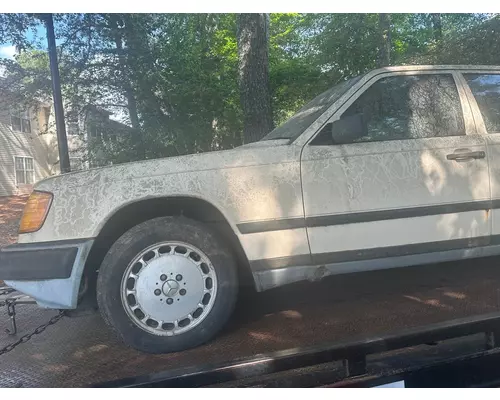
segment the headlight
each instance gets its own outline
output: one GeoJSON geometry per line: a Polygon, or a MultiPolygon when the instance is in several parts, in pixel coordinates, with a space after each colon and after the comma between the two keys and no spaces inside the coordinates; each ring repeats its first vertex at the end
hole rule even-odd
{"type": "Polygon", "coordinates": [[[39,191],[33,191],[28,200],[25,206],[20,224],[19,233],[30,233],[38,231],[42,226],[49,211],[53,196],[51,193],[39,191]]]}

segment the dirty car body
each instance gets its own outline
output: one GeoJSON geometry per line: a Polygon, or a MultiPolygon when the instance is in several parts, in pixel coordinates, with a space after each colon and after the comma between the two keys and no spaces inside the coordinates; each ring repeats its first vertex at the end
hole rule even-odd
{"type": "MultiPolygon", "coordinates": [[[[52,194],[51,203],[42,226],[35,232],[19,234],[19,243],[5,248],[0,254],[0,277],[9,285],[35,298],[41,307],[76,309],[86,295],[91,294],[106,255],[117,240],[136,225],[164,216],[188,218],[211,228],[229,248],[239,273],[239,283],[251,281],[259,291],[302,280],[316,280],[328,275],[439,262],[500,254],[500,187],[496,177],[500,175],[500,110],[491,107],[500,92],[500,67],[466,66],[413,66],[378,69],[339,85],[319,96],[261,141],[230,150],[139,162],[62,175],[39,182],[34,190],[52,194]]],[[[153,260],[164,259],[158,276],[144,284],[136,277],[144,273],[127,272],[135,284],[122,286],[122,302],[133,320],[137,307],[150,302],[140,292],[155,284],[161,306],[176,299],[165,291],[165,285],[183,285],[183,280],[161,280],[161,268],[169,268],[160,247],[152,248],[153,260]],[[127,293],[136,299],[127,306],[127,293]]],[[[214,272],[200,272],[203,281],[217,286],[221,276],[201,243],[193,246],[193,265],[213,264],[214,272]]],[[[164,324],[162,317],[153,317],[157,306],[144,305],[152,311],[140,313],[136,324],[149,334],[162,336],[158,326],[164,324]],[[141,323],[151,315],[151,323],[141,323]]],[[[171,259],[184,268],[180,256],[185,249],[190,253],[189,240],[166,242],[171,259]]],[[[199,316],[217,308],[217,292],[206,284],[201,293],[209,292],[213,299],[197,308],[199,316]]],[[[184,327],[176,334],[180,317],[174,321],[170,337],[182,336],[184,327]]],[[[147,257],[137,259],[143,271],[147,271],[147,257]]],[[[187,314],[192,326],[197,319],[195,311],[187,314]]]]}

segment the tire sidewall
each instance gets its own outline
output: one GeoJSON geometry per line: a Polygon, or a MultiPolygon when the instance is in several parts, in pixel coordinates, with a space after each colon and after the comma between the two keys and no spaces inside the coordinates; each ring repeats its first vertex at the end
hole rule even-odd
{"type": "Polygon", "coordinates": [[[126,344],[142,351],[154,353],[162,353],[182,350],[202,344],[213,337],[223,326],[232,312],[237,294],[237,273],[234,259],[230,251],[216,233],[201,223],[182,217],[161,217],[140,224],[129,230],[116,241],[103,260],[98,276],[97,289],[97,297],[99,306],[105,320],[115,331],[126,344]],[[199,249],[208,257],[214,268],[217,280],[217,291],[215,301],[208,315],[194,328],[181,334],[173,336],[158,336],[147,332],[136,325],[127,314],[122,303],[120,291],[122,279],[127,267],[133,259],[141,252],[152,245],[167,241],[178,241],[193,245],[199,249]]]}

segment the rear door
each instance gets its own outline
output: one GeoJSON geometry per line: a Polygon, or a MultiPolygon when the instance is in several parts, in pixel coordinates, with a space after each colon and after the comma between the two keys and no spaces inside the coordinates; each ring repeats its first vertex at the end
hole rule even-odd
{"type": "Polygon", "coordinates": [[[483,71],[473,72],[464,72],[463,76],[465,83],[465,90],[468,95],[478,132],[485,135],[487,146],[490,171],[490,179],[492,202],[492,244],[500,244],[500,71],[483,71]]]}
{"type": "Polygon", "coordinates": [[[387,73],[374,78],[332,116],[331,121],[354,119],[364,126],[359,132],[359,125],[336,137],[335,126],[328,124],[304,148],[302,156],[302,179],[307,230],[314,264],[331,264],[358,261],[356,265],[350,263],[345,266],[348,270],[377,268],[390,265],[433,262],[432,256],[447,250],[454,250],[488,244],[490,237],[490,188],[485,139],[475,131],[470,109],[462,85],[457,85],[456,73],[443,71],[427,71],[423,73],[387,73]]]}

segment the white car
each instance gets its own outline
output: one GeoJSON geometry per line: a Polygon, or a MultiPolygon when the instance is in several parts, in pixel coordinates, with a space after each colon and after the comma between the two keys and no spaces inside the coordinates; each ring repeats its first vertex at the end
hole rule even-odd
{"type": "Polygon", "coordinates": [[[25,208],[20,227],[19,243],[8,247],[0,252],[0,280],[33,297],[42,308],[77,309],[88,300],[96,299],[104,319],[128,345],[143,351],[157,353],[183,350],[206,342],[220,330],[231,314],[240,284],[252,282],[259,291],[302,280],[316,280],[328,275],[439,262],[500,254],[500,66],[416,66],[382,68],[341,83],[315,98],[290,119],[259,142],[224,151],[131,163],[57,176],[38,183],[25,208]]]}

